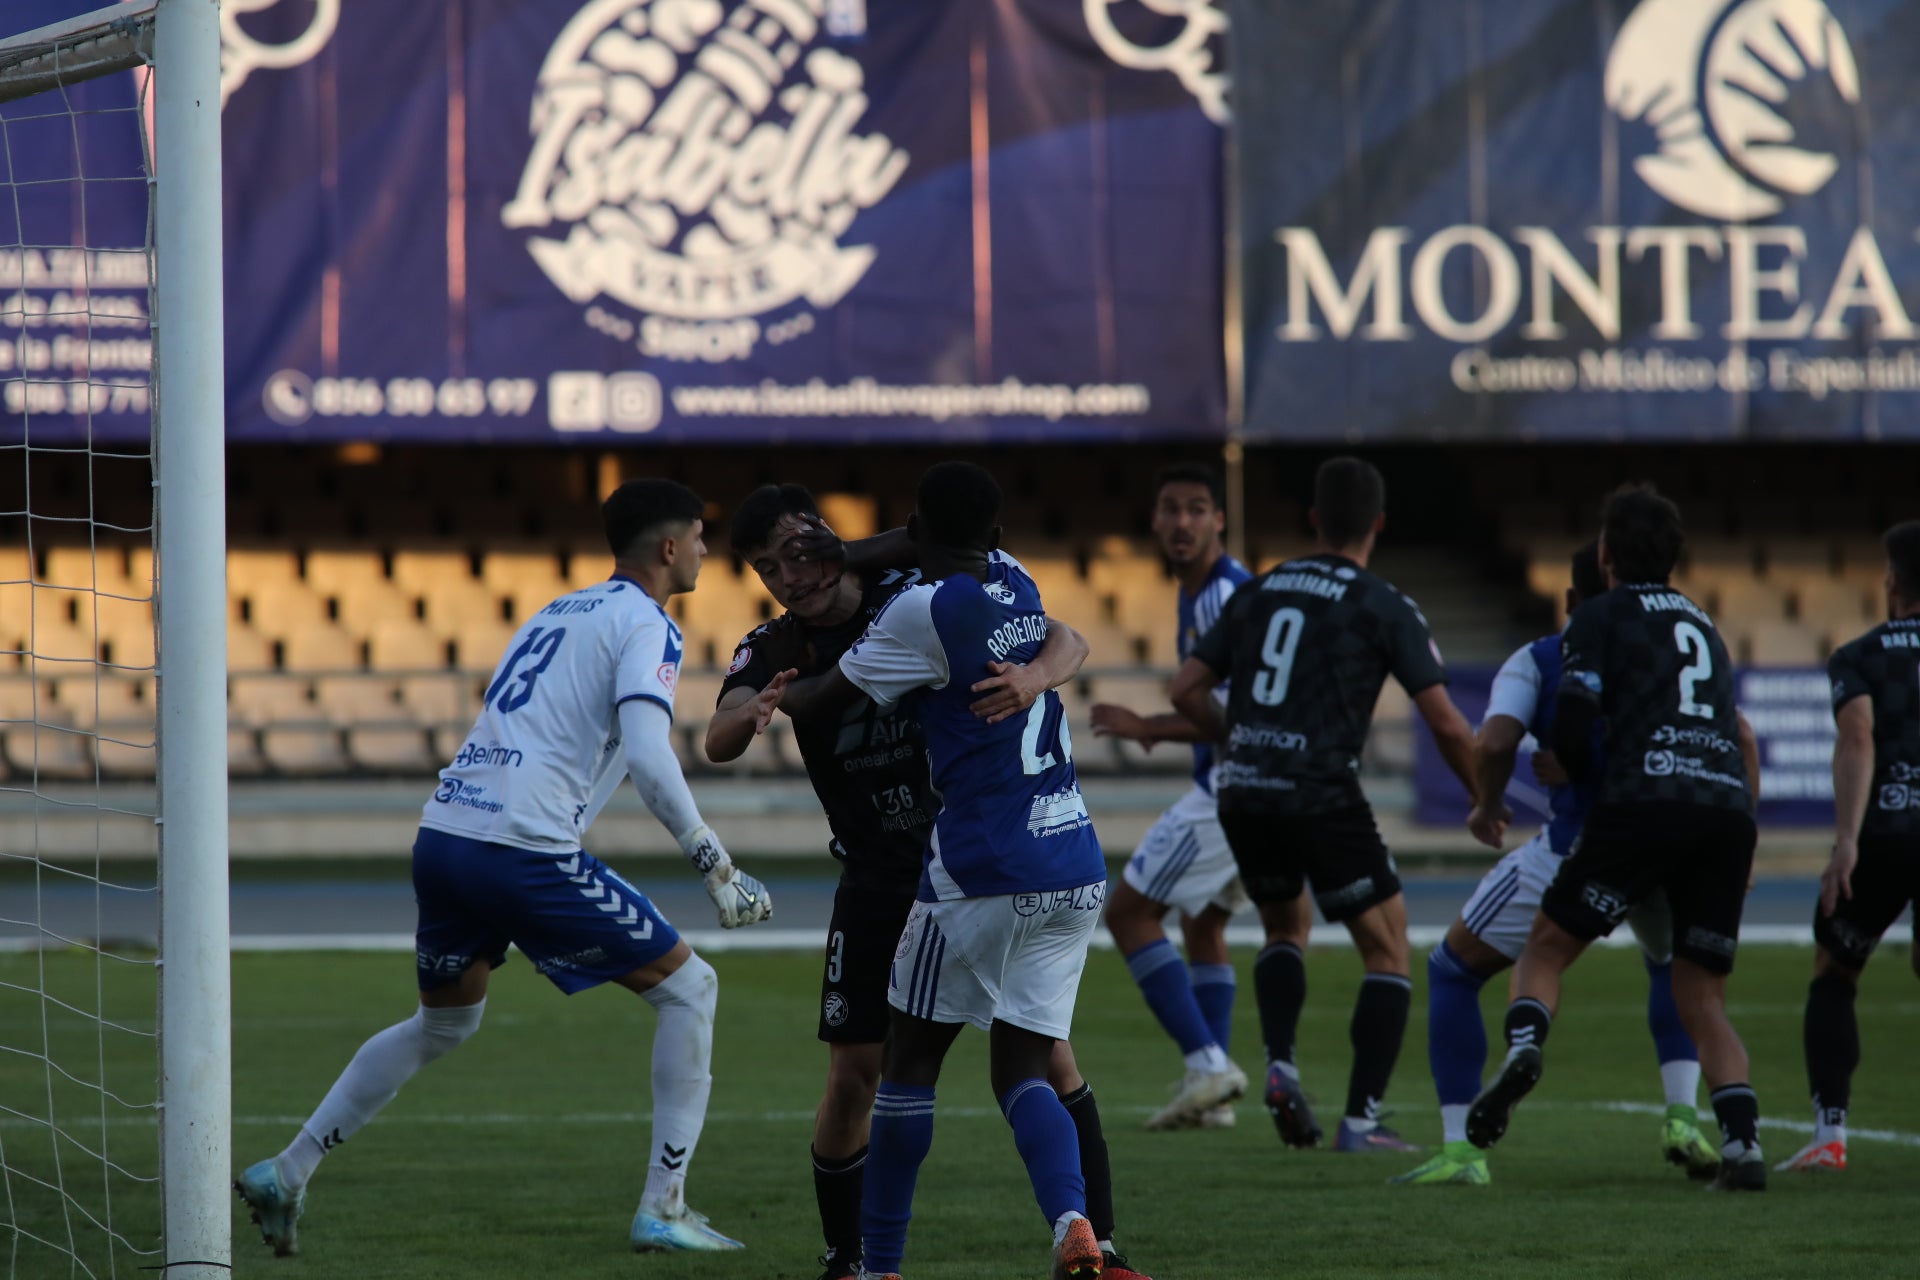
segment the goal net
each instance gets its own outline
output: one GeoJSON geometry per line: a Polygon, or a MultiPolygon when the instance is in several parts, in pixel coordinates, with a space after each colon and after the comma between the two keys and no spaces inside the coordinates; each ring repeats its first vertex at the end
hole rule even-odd
{"type": "Polygon", "coordinates": [[[0,1278],[226,1275],[230,1256],[225,780],[223,417],[221,411],[217,9],[211,0],[132,0],[32,30],[0,8],[0,1278]]]}

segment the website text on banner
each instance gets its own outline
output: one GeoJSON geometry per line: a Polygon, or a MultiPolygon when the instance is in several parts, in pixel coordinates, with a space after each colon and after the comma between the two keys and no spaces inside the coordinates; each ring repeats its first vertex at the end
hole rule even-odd
{"type": "Polygon", "coordinates": [[[1920,203],[1920,8],[1900,0],[1593,0],[1498,5],[1381,3],[1377,0],[1234,0],[1234,65],[1261,69],[1235,80],[1250,437],[1486,439],[1920,439],[1920,251],[1915,212],[1920,203]]]}
{"type": "MultiPolygon", "coordinates": [[[[1204,5],[1173,14],[1130,0],[937,0],[869,5],[855,0],[481,0],[397,5],[324,0],[251,0],[224,13],[229,437],[237,442],[348,439],[549,442],[1105,440],[1224,436],[1221,219],[1224,15],[1204,5]]],[[[145,280],[110,278],[57,237],[1,251],[0,357],[30,366],[21,404],[0,406],[0,437],[17,434],[29,409],[36,440],[80,431],[68,381],[88,369],[145,368],[145,280]],[[126,293],[128,332],[62,330],[60,296],[77,288],[126,293]]],[[[94,406],[96,431],[145,436],[143,387],[94,406]]],[[[138,205],[96,190],[85,213],[94,241],[116,216],[139,243],[138,205]]],[[[54,19],[66,0],[15,0],[54,19]]],[[[133,94],[119,81],[88,89],[133,94]]]]}
{"type": "MultiPolygon", "coordinates": [[[[1828,674],[1821,668],[1747,668],[1736,674],[1738,706],[1755,730],[1760,745],[1762,768],[1759,820],[1763,825],[1829,827],[1834,818],[1831,764],[1835,734],[1828,674]]],[[[1415,728],[1415,820],[1421,824],[1463,826],[1468,813],[1458,785],[1423,726],[1415,728]]],[[[1507,798],[1519,827],[1542,824],[1546,814],[1546,789],[1532,773],[1530,758],[1537,745],[1530,737],[1524,744],[1507,798]]],[[[1496,669],[1489,667],[1449,668],[1449,691],[1472,724],[1483,720],[1496,669]]],[[[1661,743],[1649,743],[1650,754],[1665,750],[1661,743]]],[[[1874,803],[1891,803],[1896,797],[1882,794],[1874,803]]],[[[1903,806],[1909,802],[1903,789],[1897,800],[1903,806]]],[[[1920,786],[1915,786],[1913,800],[1920,804],[1920,786]]]]}

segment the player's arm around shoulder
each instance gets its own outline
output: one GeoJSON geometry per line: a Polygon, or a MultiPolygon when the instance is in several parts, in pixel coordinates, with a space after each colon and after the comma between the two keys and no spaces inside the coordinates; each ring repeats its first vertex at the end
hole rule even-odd
{"type": "Polygon", "coordinates": [[[829,671],[788,684],[779,706],[795,719],[839,711],[863,694],[885,708],[919,687],[944,687],[948,677],[946,654],[932,620],[932,600],[941,588],[938,584],[924,584],[905,589],[888,601],[866,631],[829,671]]]}
{"type": "Polygon", "coordinates": [[[1076,676],[1090,653],[1090,643],[1071,626],[1049,615],[1047,637],[1033,661],[1027,664],[993,662],[988,664],[990,676],[973,684],[969,690],[978,696],[970,706],[973,713],[991,724],[996,724],[1031,707],[1045,692],[1065,684],[1076,676]]]}

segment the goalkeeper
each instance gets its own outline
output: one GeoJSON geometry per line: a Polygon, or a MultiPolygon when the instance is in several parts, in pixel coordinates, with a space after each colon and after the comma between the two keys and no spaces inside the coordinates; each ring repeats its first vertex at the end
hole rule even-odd
{"type": "Polygon", "coordinates": [[[696,807],[670,745],[672,706],[682,653],[682,635],[663,609],[668,596],[693,590],[704,554],[701,499],[680,484],[650,479],[623,484],[603,505],[603,520],[617,566],[610,580],[552,601],[521,626],[487,689],[479,719],[427,804],[413,852],[419,1008],[365,1043],[285,1151],[248,1168],[234,1184],[277,1255],[293,1254],[306,1184],[323,1157],[372,1119],[416,1072],[470,1037],[482,1020],[489,976],[513,943],[565,994],[610,981],[635,992],[659,1013],[652,1054],[653,1152],[629,1240],[637,1250],[729,1250],[743,1248],[686,1206],[683,1185],[707,1109],[717,978],[643,894],[581,846],[581,838],[624,777],[631,776],[652,814],[677,838],[730,929],[770,918],[771,901],[763,885],[736,869],[696,807]]]}

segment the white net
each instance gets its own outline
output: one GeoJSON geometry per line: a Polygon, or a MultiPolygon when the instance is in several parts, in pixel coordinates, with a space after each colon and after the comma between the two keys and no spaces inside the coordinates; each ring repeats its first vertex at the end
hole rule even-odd
{"type": "Polygon", "coordinates": [[[154,515],[150,426],[152,227],[147,158],[151,150],[146,68],[124,69],[152,4],[119,7],[96,34],[22,39],[0,28],[0,1277],[134,1276],[161,1260],[156,1012],[154,515]]]}

